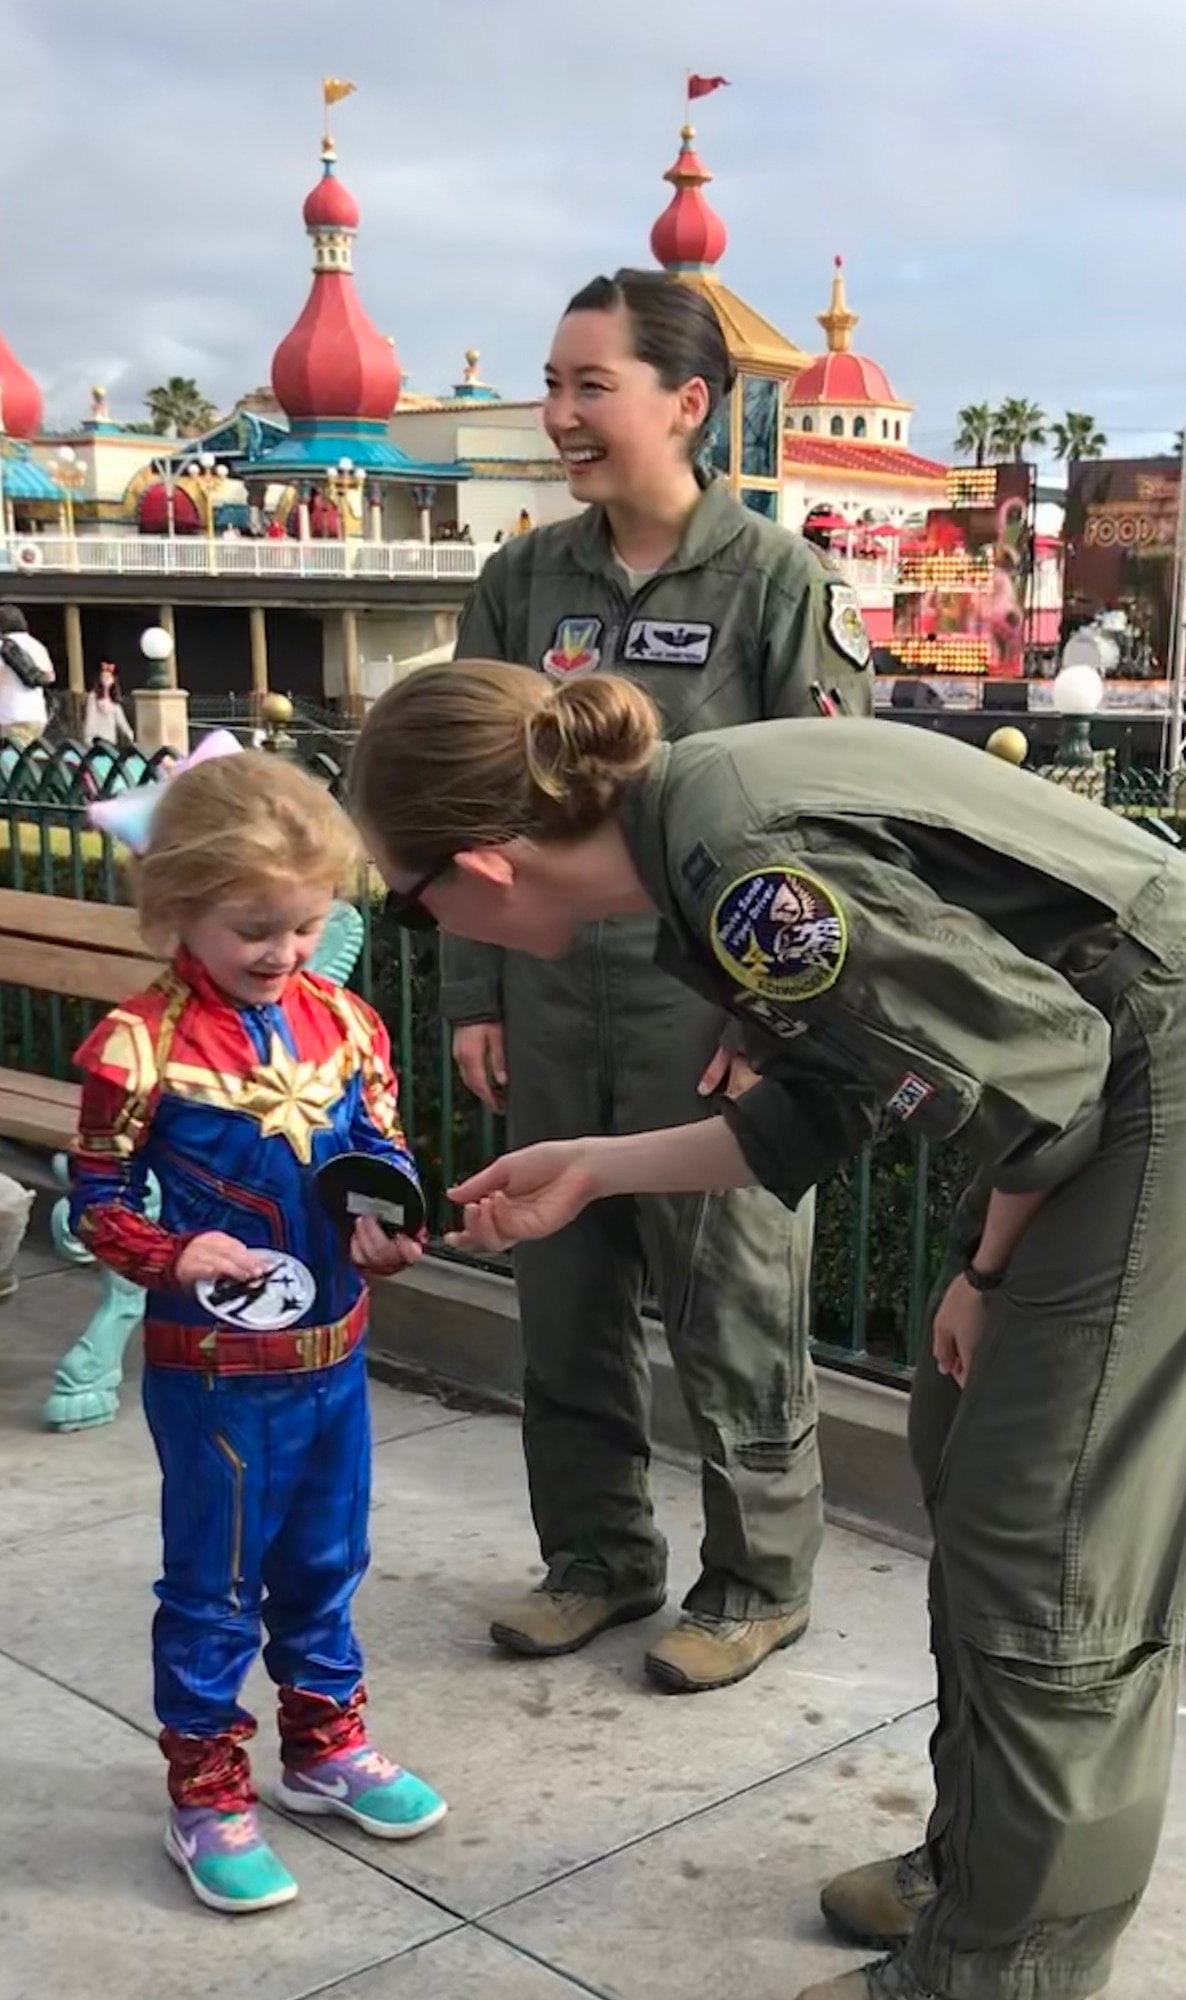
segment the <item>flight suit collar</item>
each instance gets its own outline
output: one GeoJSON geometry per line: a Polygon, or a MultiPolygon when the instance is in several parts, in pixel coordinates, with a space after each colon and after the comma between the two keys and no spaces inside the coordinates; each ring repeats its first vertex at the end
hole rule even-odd
{"type": "Polygon", "coordinates": [[[653,962],[721,1008],[730,1008],[734,997],[732,985],[712,962],[681,911],[671,880],[664,815],[664,796],[672,747],[662,742],[646,775],[626,789],[620,809],[620,823],[632,860],[661,920],[653,962]]]}
{"type": "MultiPolygon", "coordinates": [[[[698,569],[741,534],[746,524],[745,516],[723,479],[711,478],[704,485],[701,500],[690,520],[677,550],[656,574],[677,574],[698,569]]],[[[607,515],[602,507],[590,507],[584,514],[572,547],[578,563],[591,574],[602,576],[620,566],[614,550],[607,515]]]]}

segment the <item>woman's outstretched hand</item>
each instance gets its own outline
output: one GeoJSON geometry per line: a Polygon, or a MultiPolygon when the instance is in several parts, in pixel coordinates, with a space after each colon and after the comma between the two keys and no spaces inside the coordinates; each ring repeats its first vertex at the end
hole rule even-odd
{"type": "Polygon", "coordinates": [[[463,1209],[463,1228],[445,1234],[445,1242],[453,1248],[488,1253],[501,1251],[522,1240],[546,1237],[567,1225],[601,1193],[591,1154],[592,1141],[582,1140],[547,1142],[505,1155],[463,1183],[449,1190],[449,1198],[463,1209]]]}

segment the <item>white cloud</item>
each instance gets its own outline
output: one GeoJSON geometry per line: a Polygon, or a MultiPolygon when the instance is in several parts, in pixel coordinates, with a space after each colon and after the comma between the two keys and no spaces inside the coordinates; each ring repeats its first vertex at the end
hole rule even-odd
{"type": "Polygon", "coordinates": [[[959,403],[1013,393],[1092,411],[1119,443],[1174,430],[1186,412],[1186,279],[1181,260],[1186,138],[1179,97],[1186,64],[1186,9],[1176,0],[1043,0],[860,0],[808,13],[751,0],[598,0],[595,10],[553,0],[435,0],[431,6],[315,8],[298,0],[206,0],[201,9],[146,8],[140,0],[0,0],[6,86],[0,133],[0,328],[45,385],[55,415],[76,415],[92,380],[105,377],[129,414],[147,385],[169,370],[193,373],[221,401],[266,377],[273,348],[298,313],[310,280],[299,206],[317,174],[321,74],[353,75],[361,90],[335,114],[343,176],[364,207],[357,262],[363,299],[421,389],[454,382],[466,345],[482,348],[484,373],[510,393],[534,389],[553,322],[566,297],[597,268],[649,259],[649,226],[670,195],[660,177],[676,153],[684,66],[730,75],[733,86],[696,108],[702,155],[717,177],[710,194],[731,229],[726,278],[797,340],[814,346],[835,250],[845,252],[861,341],[919,407],[916,435],[925,448],[945,449],[959,403]]]}

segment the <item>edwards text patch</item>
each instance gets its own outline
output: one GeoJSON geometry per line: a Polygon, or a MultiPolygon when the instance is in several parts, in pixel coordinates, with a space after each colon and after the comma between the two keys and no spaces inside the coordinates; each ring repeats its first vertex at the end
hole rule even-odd
{"type": "Polygon", "coordinates": [[[935,1087],[915,1073],[907,1073],[901,1080],[885,1108],[888,1116],[904,1122],[925,1105],[936,1094],[935,1087]]]}
{"type": "Polygon", "coordinates": [[[822,880],[799,869],[771,867],[741,876],[728,887],[715,905],[710,926],[711,949],[728,974],[740,985],[771,1000],[797,1002],[813,999],[835,985],[847,954],[847,928],[841,906],[822,880]]]}
{"type": "Polygon", "coordinates": [[[715,633],[715,627],[710,623],[636,619],[627,627],[623,656],[629,662],[701,667],[707,663],[715,633]]]}

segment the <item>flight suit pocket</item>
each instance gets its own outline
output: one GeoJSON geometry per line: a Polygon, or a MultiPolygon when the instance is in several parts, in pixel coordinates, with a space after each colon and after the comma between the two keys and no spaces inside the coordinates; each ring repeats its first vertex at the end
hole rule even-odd
{"type": "Polygon", "coordinates": [[[1061,1948],[1085,1963],[1112,1947],[1125,1907],[1140,1897],[1152,1868],[1163,1815],[1174,1727],[1179,1663],[1175,1649],[1151,1643],[1112,1658],[1069,1665],[965,1650],[960,1656],[965,1719],[961,1860],[968,1887],[966,1919],[978,1934],[960,1940],[965,1948],[1042,1924],[1078,1924],[1061,1948]]]}
{"type": "Polygon", "coordinates": [[[1107,1385],[1112,1330],[1108,1325],[1037,1318],[1003,1296],[991,1303],[989,1326],[953,1419],[930,1504],[946,1574],[954,1628],[989,1651],[1004,1651],[1029,1629],[1057,1635],[1073,1612],[1087,1456],[1095,1448],[1097,1407],[1107,1385]]]}

